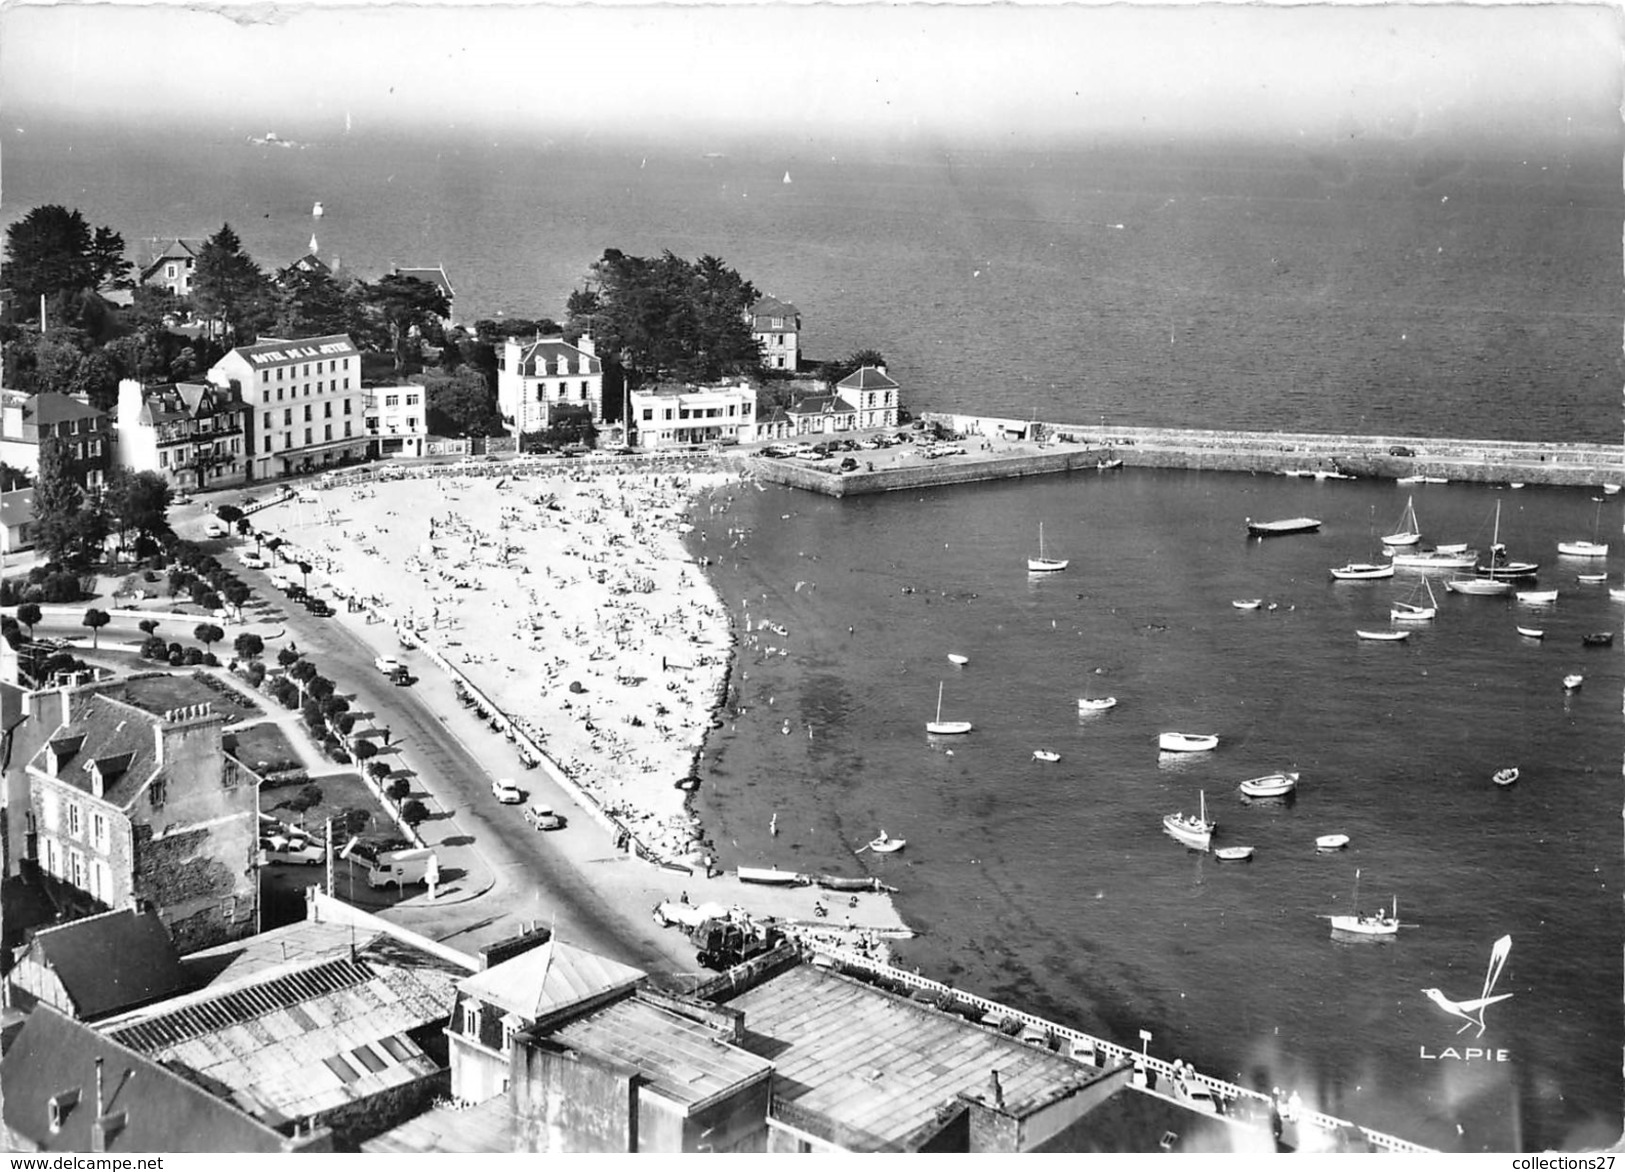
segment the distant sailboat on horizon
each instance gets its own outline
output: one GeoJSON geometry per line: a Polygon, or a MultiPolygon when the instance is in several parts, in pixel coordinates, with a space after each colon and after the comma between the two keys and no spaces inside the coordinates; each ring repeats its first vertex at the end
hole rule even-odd
{"type": "Polygon", "coordinates": [[[792,184],[792,179],[789,171],[787,170],[784,175],[782,182],[786,185],[792,184]]]}
{"type": "Polygon", "coordinates": [[[315,255],[318,251],[318,242],[314,232],[309,242],[309,250],[312,255],[315,255]]]}

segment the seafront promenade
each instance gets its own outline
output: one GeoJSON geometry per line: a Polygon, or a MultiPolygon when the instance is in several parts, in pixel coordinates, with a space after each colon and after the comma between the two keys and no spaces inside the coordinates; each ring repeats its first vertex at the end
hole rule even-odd
{"type": "Polygon", "coordinates": [[[1463,482],[1595,487],[1625,482],[1625,445],[1563,444],[1407,436],[1375,436],[1077,425],[926,412],[921,419],[962,437],[963,454],[927,458],[916,444],[864,453],[857,470],[840,474],[832,461],[818,464],[795,459],[756,461],[756,470],[761,479],[839,497],[1092,469],[1107,461],[1122,461],[1123,466],[1313,476],[1394,479],[1417,476],[1463,482]]]}

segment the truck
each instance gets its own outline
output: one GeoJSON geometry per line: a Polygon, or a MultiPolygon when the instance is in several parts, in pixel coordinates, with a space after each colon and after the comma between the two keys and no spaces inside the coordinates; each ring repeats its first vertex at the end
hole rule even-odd
{"type": "Polygon", "coordinates": [[[719,971],[725,970],[770,950],[783,941],[783,935],[777,927],[728,917],[712,917],[689,929],[689,938],[697,949],[696,959],[703,967],[719,971]]]}
{"type": "Polygon", "coordinates": [[[367,881],[370,887],[377,888],[395,884],[401,887],[411,884],[426,883],[431,864],[438,872],[438,864],[433,848],[424,847],[411,849],[383,852],[370,864],[367,874],[367,881]]]}

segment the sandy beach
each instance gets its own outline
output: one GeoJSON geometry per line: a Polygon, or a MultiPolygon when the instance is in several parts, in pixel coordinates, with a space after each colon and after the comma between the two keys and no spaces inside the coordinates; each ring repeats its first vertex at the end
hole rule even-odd
{"type": "MultiPolygon", "coordinates": [[[[844,920],[844,894],[739,883],[733,874],[706,876],[714,852],[689,800],[690,777],[704,778],[703,746],[727,684],[732,645],[731,616],[684,542],[697,509],[726,512],[731,483],[748,492],[743,463],[688,457],[487,463],[373,469],[305,483],[296,496],[254,513],[256,529],[285,538],[282,555],[310,565],[309,590],[334,602],[380,655],[400,653],[404,634],[418,668],[460,674],[496,726],[512,723],[521,752],[528,743],[538,751],[541,767],[581,808],[643,857],[637,890],[669,888],[768,915],[813,923],[820,902],[842,908],[830,927],[844,920]]],[[[904,927],[889,899],[873,893],[863,896],[862,926],[900,932],[904,927]]]]}

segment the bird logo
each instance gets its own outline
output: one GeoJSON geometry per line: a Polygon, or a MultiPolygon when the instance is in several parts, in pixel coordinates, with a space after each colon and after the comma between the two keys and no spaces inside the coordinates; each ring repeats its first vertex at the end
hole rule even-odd
{"type": "Polygon", "coordinates": [[[1493,946],[1481,994],[1478,998],[1458,1002],[1449,998],[1437,987],[1421,990],[1433,1003],[1446,1012],[1463,1020],[1465,1024],[1456,1032],[1459,1034],[1476,1025],[1477,1031],[1476,1037],[1482,1037],[1486,1028],[1484,1017],[1486,1009],[1493,1004],[1511,998],[1512,994],[1493,995],[1493,991],[1512,945],[1512,936],[1506,935],[1497,940],[1493,946]]]}

